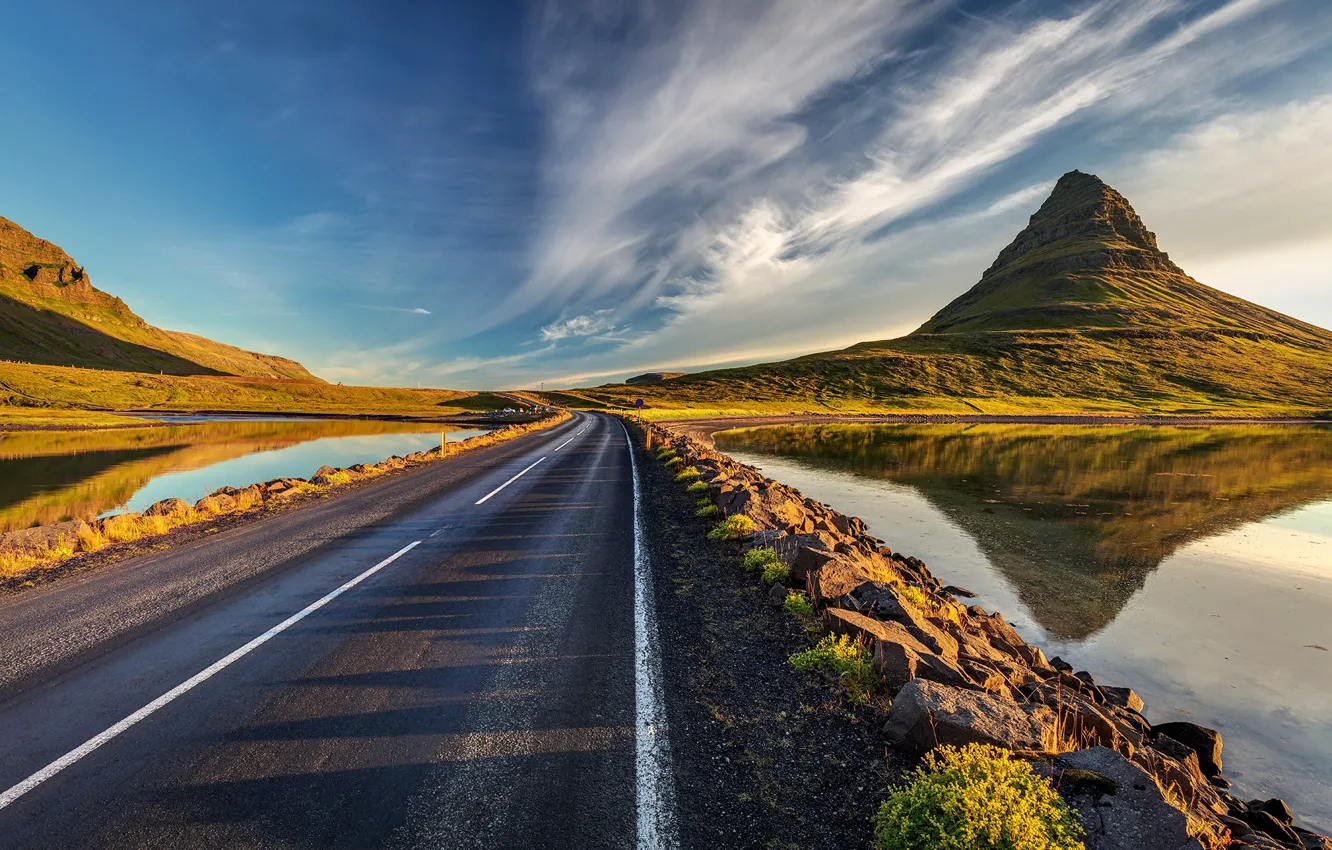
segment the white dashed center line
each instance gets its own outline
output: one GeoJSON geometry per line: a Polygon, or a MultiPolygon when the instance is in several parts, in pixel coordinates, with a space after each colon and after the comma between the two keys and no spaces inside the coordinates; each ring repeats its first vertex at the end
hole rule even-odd
{"type": "Polygon", "coordinates": [[[544,456],[511,478],[477,501],[475,505],[482,504],[501,491],[547,458],[544,456]]]}

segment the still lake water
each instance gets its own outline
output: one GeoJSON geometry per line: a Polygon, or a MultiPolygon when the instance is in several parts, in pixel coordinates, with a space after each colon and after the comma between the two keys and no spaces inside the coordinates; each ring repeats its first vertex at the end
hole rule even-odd
{"type": "Polygon", "coordinates": [[[88,520],[107,514],[141,510],[163,498],[176,497],[193,502],[221,486],[241,487],[279,477],[310,477],[322,464],[339,468],[437,447],[443,439],[453,442],[485,431],[428,424],[353,420],[296,420],[227,418],[153,427],[77,432],[42,431],[0,432],[0,532],[77,518],[88,520]]]}
{"type": "Polygon", "coordinates": [[[1026,638],[1109,684],[1133,686],[1143,697],[1152,722],[1187,719],[1222,731],[1226,772],[1240,797],[1281,796],[1309,823],[1327,832],[1332,824],[1332,426],[1148,427],[906,424],[773,426],[714,434],[716,448],[846,513],[860,517],[894,550],[922,558],[942,581],[969,587],[983,607],[1002,612],[1026,638]]]}

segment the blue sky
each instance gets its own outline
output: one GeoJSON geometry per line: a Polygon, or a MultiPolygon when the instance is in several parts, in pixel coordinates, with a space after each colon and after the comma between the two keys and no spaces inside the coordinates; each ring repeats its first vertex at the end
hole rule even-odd
{"type": "Polygon", "coordinates": [[[0,106],[7,119],[0,168],[0,214],[65,247],[104,289],[120,296],[152,323],[298,359],[324,378],[359,383],[481,388],[600,383],[651,369],[683,369],[773,359],[901,335],[972,284],[1067,169],[1092,170],[1128,196],[1169,253],[1197,279],[1327,327],[1332,323],[1332,5],[1321,0],[1115,0],[1048,2],[920,0],[365,3],[241,1],[222,4],[51,1],[10,10],[0,106]]]}

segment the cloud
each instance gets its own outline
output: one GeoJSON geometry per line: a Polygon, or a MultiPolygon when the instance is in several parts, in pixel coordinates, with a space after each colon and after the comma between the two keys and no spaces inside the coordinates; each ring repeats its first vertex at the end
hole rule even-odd
{"type": "MultiPolygon", "coordinates": [[[[544,169],[548,200],[534,251],[534,273],[503,311],[506,316],[542,304],[573,310],[588,302],[611,302],[640,329],[608,354],[561,357],[567,375],[604,375],[611,364],[618,370],[716,363],[751,355],[776,357],[907,331],[972,283],[1022,224],[1062,169],[1113,164],[1237,107],[1253,109],[1246,90],[1256,75],[1315,54],[1332,29],[1312,26],[1282,0],[1231,0],[1218,5],[1190,0],[1104,0],[1033,13],[1033,4],[1018,4],[1002,16],[944,20],[945,6],[869,0],[836,5],[787,3],[688,5],[678,18],[664,19],[649,6],[600,26],[631,35],[632,50],[578,52],[596,40],[597,23],[567,15],[545,28],[535,81],[550,115],[552,144],[544,169]],[[586,68],[584,54],[605,65],[586,68]]],[[[548,325],[553,340],[567,336],[562,323],[593,315],[581,310],[578,317],[548,325]]]]}
{"type": "Polygon", "coordinates": [[[594,313],[575,316],[571,318],[558,320],[541,328],[540,336],[543,341],[551,342],[572,337],[594,337],[613,330],[615,324],[610,315],[611,310],[605,309],[594,313]]]}

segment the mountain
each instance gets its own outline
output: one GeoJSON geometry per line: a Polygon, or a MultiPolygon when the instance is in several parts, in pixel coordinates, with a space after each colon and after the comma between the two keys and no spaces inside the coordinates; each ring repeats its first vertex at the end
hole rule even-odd
{"type": "Polygon", "coordinates": [[[919,412],[1000,414],[1073,412],[1185,415],[1332,416],[1332,332],[1198,283],[1172,262],[1125,198],[1094,175],[1073,171],[1063,176],[1024,230],[1001,252],[980,281],[907,336],[779,362],[693,374],[627,389],[598,388],[596,392],[630,400],[638,394],[655,408],[705,408],[719,412],[919,412]]]}
{"type": "Polygon", "coordinates": [[[93,287],[88,272],[59,247],[39,238],[7,219],[0,218],[0,359],[27,363],[180,375],[221,375],[318,380],[297,362],[284,358],[252,352],[190,334],[164,330],[148,324],[120,299],[93,287]]]}

